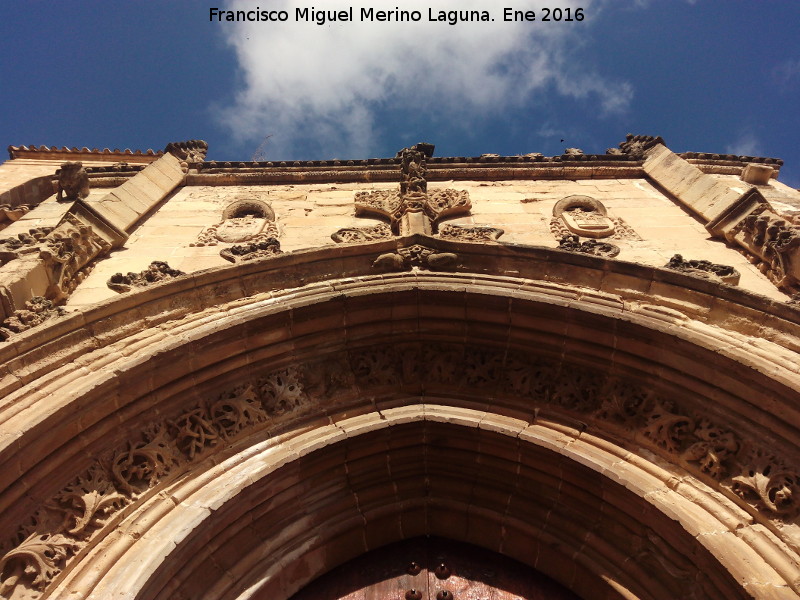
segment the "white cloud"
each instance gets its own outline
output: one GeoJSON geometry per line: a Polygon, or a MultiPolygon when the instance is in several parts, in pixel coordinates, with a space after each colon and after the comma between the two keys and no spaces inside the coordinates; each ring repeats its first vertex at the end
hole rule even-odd
{"type": "Polygon", "coordinates": [[[788,59],[776,65],[772,70],[773,79],[782,87],[788,87],[794,83],[800,82],[800,59],[788,59]]]}
{"type": "Polygon", "coordinates": [[[742,131],[737,139],[731,144],[726,146],[725,153],[741,156],[759,156],[763,155],[763,148],[760,141],[752,131],[742,131]]]}
{"type": "MultiPolygon", "coordinates": [[[[633,95],[631,84],[611,82],[568,62],[571,47],[589,23],[503,23],[501,8],[491,10],[495,23],[461,23],[454,25],[427,22],[428,7],[438,10],[484,10],[493,6],[485,0],[464,0],[449,2],[406,0],[401,9],[421,11],[422,21],[414,23],[360,23],[358,17],[361,6],[393,10],[401,3],[379,0],[345,4],[325,2],[325,9],[353,7],[355,22],[320,25],[294,21],[295,9],[311,6],[285,0],[269,4],[269,9],[289,11],[289,22],[215,23],[226,32],[226,40],[235,50],[243,78],[243,87],[237,91],[235,104],[223,110],[221,118],[239,140],[258,142],[271,133],[269,156],[292,157],[297,149],[328,157],[370,156],[383,129],[402,129],[402,122],[413,120],[421,114],[468,127],[470,120],[522,106],[547,93],[572,98],[593,99],[604,114],[625,111],[633,95]],[[391,125],[379,121],[386,114],[392,115],[391,125]]],[[[535,9],[540,18],[539,5],[576,9],[575,4],[563,1],[527,2],[525,9],[535,9]]],[[[234,10],[253,10],[255,3],[236,0],[227,8],[234,10]]],[[[579,4],[591,16],[592,0],[579,4]]]]}

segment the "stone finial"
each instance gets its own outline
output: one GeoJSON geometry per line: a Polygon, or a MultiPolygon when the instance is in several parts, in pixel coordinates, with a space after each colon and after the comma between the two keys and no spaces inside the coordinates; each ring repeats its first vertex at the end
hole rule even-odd
{"type": "Polygon", "coordinates": [[[427,159],[431,157],[434,149],[434,145],[426,143],[419,143],[409,148],[405,148],[398,152],[398,157],[401,158],[401,175],[400,192],[402,197],[408,194],[423,194],[427,192],[427,185],[426,176],[427,170],[426,165],[427,159]]]}
{"type": "Polygon", "coordinates": [[[85,198],[89,195],[89,180],[88,175],[81,162],[63,162],[58,172],[58,184],[57,201],[63,200],[72,201],[85,198]]]}

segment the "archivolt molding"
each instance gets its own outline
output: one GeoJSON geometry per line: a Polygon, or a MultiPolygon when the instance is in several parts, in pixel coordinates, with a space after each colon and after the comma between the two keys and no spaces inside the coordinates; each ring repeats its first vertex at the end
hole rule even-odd
{"type": "MultiPolygon", "coordinates": [[[[631,461],[628,452],[574,429],[542,419],[533,423],[470,409],[428,404],[414,404],[351,417],[334,417],[333,422],[310,430],[299,427],[296,434],[258,442],[213,464],[205,461],[206,471],[187,475],[165,488],[165,495],[150,495],[119,525],[123,529],[132,528],[136,535],[118,540],[110,538],[89,549],[84,560],[96,566],[90,577],[80,570],[58,582],[51,598],[88,585],[96,598],[113,592],[118,562],[140,565],[130,594],[147,587],[144,597],[186,598],[174,589],[183,589],[210,552],[196,534],[185,529],[176,537],[176,523],[197,523],[199,509],[206,519],[214,520],[208,509],[213,505],[215,514],[224,514],[250,486],[258,490],[284,465],[315,454],[336,453],[337,443],[381,430],[418,422],[438,423],[481,431],[539,446],[597,472],[618,471],[623,463],[631,490],[657,510],[668,509],[692,535],[704,537],[704,543],[724,564],[733,552],[736,559],[760,561],[744,533],[734,536],[721,535],[736,510],[707,501],[699,509],[697,494],[706,495],[702,487],[670,490],[675,473],[631,461]],[[187,546],[182,555],[188,564],[173,565],[174,575],[158,577],[166,540],[187,546]],[[117,556],[125,555],[125,561],[110,561],[100,558],[113,547],[117,556]],[[279,448],[291,446],[290,456],[279,448]]],[[[299,504],[293,508],[299,522],[289,521],[275,530],[275,539],[262,539],[257,547],[239,546],[230,571],[205,592],[209,598],[251,597],[232,592],[247,586],[261,587],[273,577],[280,579],[275,568],[292,570],[293,559],[302,563],[302,555],[315,545],[330,543],[353,526],[351,518],[327,523],[322,530],[299,504]],[[295,556],[271,564],[272,556],[286,556],[294,552],[295,556]]],[[[537,521],[519,521],[517,513],[479,517],[481,503],[477,498],[439,497],[442,488],[434,483],[432,497],[413,500],[405,508],[421,502],[434,516],[471,505],[472,520],[499,519],[510,532],[522,531],[556,551],[580,542],[579,565],[587,570],[610,569],[611,586],[631,598],[631,577],[648,580],[637,561],[626,560],[599,535],[580,541],[566,525],[562,531],[561,516],[553,515],[554,526],[541,528],[537,521]]],[[[674,548],[676,540],[666,542],[652,529],[632,551],[639,561],[656,566],[662,591],[653,593],[653,597],[706,598],[720,581],[710,582],[703,577],[715,577],[713,573],[703,574],[674,548]]],[[[779,573],[791,568],[779,560],[769,568],[762,564],[755,573],[736,573],[744,587],[772,586],[780,593],[779,573]]],[[[236,520],[224,526],[227,533],[211,534],[210,547],[217,551],[230,536],[235,538],[242,525],[236,520]]],[[[373,503],[362,505],[360,521],[380,520],[387,507],[373,503]]],[[[295,589],[322,572],[306,572],[294,583],[295,589]]],[[[607,490],[602,495],[611,506],[621,501],[607,490]]],[[[264,510],[243,500],[240,505],[259,514],[264,510]]],[[[432,533],[448,533],[433,521],[430,526],[432,533]]],[[[734,589],[725,590],[725,597],[746,596],[734,589]]],[[[356,555],[365,549],[357,546],[343,551],[356,555]]],[[[285,587],[272,597],[288,597],[285,587]]],[[[514,534],[509,533],[505,541],[510,545],[514,534]]],[[[393,492],[384,501],[395,502],[393,492]]],[[[429,444],[425,436],[416,444],[429,444]]],[[[258,502],[272,503],[268,496],[258,502]]],[[[316,569],[334,566],[315,564],[316,569]]],[[[256,516],[243,518],[249,523],[256,516]]],[[[384,491],[393,488],[383,483],[384,491]]]]}
{"type": "MultiPolygon", "coordinates": [[[[0,498],[9,518],[24,522],[13,540],[7,540],[2,565],[6,593],[39,595],[48,584],[59,587],[115,527],[181,479],[196,477],[216,454],[282,432],[299,431],[314,419],[353,406],[376,406],[398,392],[428,402],[435,397],[448,398],[461,409],[524,413],[531,427],[545,419],[565,419],[608,441],[638,464],[671,464],[672,473],[689,473],[677,487],[704,507],[725,507],[728,531],[745,539],[751,518],[765,529],[754,536],[775,550],[757,553],[788,581],[796,579],[798,477],[788,433],[796,425],[787,403],[781,432],[724,401],[723,380],[694,387],[705,398],[681,396],[681,379],[670,379],[664,356],[636,358],[588,331],[570,331],[600,317],[604,323],[631,323],[650,333],[650,345],[673,340],[725,356],[752,372],[741,391],[746,397],[759,381],[796,390],[790,341],[773,338],[749,347],[745,332],[706,324],[682,304],[683,312],[661,305],[648,307],[641,297],[599,280],[602,292],[561,283],[467,273],[413,273],[365,275],[370,255],[399,246],[381,241],[364,248],[341,249],[334,263],[348,279],[313,282],[304,266],[306,259],[327,274],[318,254],[274,258],[276,271],[284,273],[280,284],[269,279],[269,263],[240,266],[232,280],[224,269],[189,277],[129,296],[123,306],[112,302],[42,330],[46,334],[35,355],[25,353],[26,333],[0,351],[12,371],[34,358],[18,385],[5,377],[4,430],[27,432],[21,441],[2,440],[6,490],[0,498]],[[514,328],[534,332],[552,319],[541,312],[558,306],[570,319],[554,337],[608,345],[602,352],[564,342],[557,352],[528,338],[514,342],[514,328]],[[411,291],[410,313],[398,321],[399,330],[414,322],[410,339],[397,334],[386,341],[386,321],[380,313],[359,330],[358,305],[380,306],[411,291]],[[71,414],[76,405],[104,407],[97,419],[123,419],[116,447],[101,447],[91,423],[71,414]],[[24,455],[34,433],[57,423],[50,452],[60,465],[48,463],[49,477],[36,476],[37,457],[24,455]],[[284,324],[289,314],[290,332],[265,330],[253,338],[278,349],[267,351],[250,341],[222,360],[232,339],[247,339],[252,325],[276,316],[284,324]],[[195,379],[168,393],[169,378],[180,381],[180,372],[159,381],[158,364],[172,364],[190,348],[192,358],[181,371],[195,379]],[[129,390],[131,409],[109,402],[107,382],[125,374],[139,386],[129,390]],[[58,485],[55,473],[72,472],[59,489],[22,491],[12,486],[18,472],[29,470],[37,485],[58,485]],[[293,260],[305,285],[286,288],[285,261],[293,260]],[[334,336],[346,348],[320,344],[319,332],[335,332],[344,319],[351,325],[334,336]],[[48,416],[36,412],[36,398],[52,397],[53,389],[61,391],[48,416]],[[85,448],[98,459],[83,463],[79,473],[67,463],[85,448]],[[71,343],[50,354],[47,341],[57,345],[61,335],[71,343]],[[300,318],[306,308],[311,311],[316,330],[300,318]],[[421,294],[437,294],[443,304],[438,308],[421,294]],[[192,402],[201,388],[219,390],[192,402]],[[453,329],[454,312],[464,322],[453,329]],[[652,368],[659,376],[642,375],[652,368]],[[763,440],[753,446],[745,438],[763,440]]],[[[459,268],[475,260],[476,245],[429,240],[437,249],[459,251],[459,268]]],[[[575,257],[573,270],[561,263],[558,273],[591,273],[592,264],[610,265],[592,257],[575,257]]],[[[683,377],[701,377],[702,366],[687,364],[683,377]]],[[[668,301],[669,278],[686,279],[677,273],[658,283],[668,301]]],[[[760,331],[769,331],[771,314],[760,313],[760,331]]],[[[500,260],[513,260],[514,249],[500,248],[500,260]]],[[[389,314],[409,312],[408,306],[387,307],[389,314]]],[[[784,400],[765,392],[776,408],[784,400]]],[[[631,334],[611,327],[613,337],[631,334]]],[[[691,282],[699,295],[705,282],[691,282]]],[[[712,381],[723,374],[706,373],[712,381]]]]}
{"type": "Polygon", "coordinates": [[[405,343],[355,349],[308,363],[296,363],[242,383],[175,416],[147,423],[141,431],[123,445],[106,451],[103,457],[38,509],[29,522],[23,524],[0,562],[3,589],[10,598],[27,597],[32,590],[43,591],[96,537],[105,537],[117,524],[114,514],[140,499],[145,499],[179,475],[191,472],[202,459],[257,429],[313,415],[360,398],[380,397],[393,389],[416,389],[421,396],[463,395],[462,386],[477,396],[488,396],[532,414],[530,425],[538,422],[540,413],[545,419],[574,414],[589,430],[624,447],[645,447],[735,500],[783,526],[794,521],[800,507],[800,474],[765,445],[747,443],[718,418],[687,407],[648,388],[595,369],[519,351],[457,344],[405,343]]]}

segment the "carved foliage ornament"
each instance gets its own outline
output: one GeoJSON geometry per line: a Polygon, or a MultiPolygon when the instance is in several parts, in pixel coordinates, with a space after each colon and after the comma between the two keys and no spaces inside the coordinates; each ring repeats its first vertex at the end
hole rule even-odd
{"type": "Polygon", "coordinates": [[[686,260],[679,254],[675,254],[665,266],[665,268],[682,272],[694,276],[713,280],[732,285],[738,285],[740,278],[740,274],[734,267],[726,265],[718,264],[705,260],[686,260]]]}
{"type": "Polygon", "coordinates": [[[146,269],[138,273],[129,272],[126,276],[121,273],[114,274],[107,282],[108,287],[116,292],[123,293],[131,291],[134,288],[144,287],[172,279],[186,274],[181,271],[173,269],[166,262],[160,261],[153,261],[146,269]]]}
{"type": "Polygon", "coordinates": [[[50,273],[51,282],[46,293],[47,297],[55,301],[63,301],[85,277],[92,266],[92,262],[96,257],[109,251],[111,246],[105,239],[94,232],[91,226],[84,223],[76,216],[68,213],[59,224],[44,240],[45,244],[40,251],[40,257],[44,262],[50,273]]]}
{"type": "Polygon", "coordinates": [[[280,247],[280,243],[275,237],[269,237],[243,244],[231,246],[220,251],[220,256],[229,261],[234,263],[271,257],[283,253],[280,247]]]}
{"type": "Polygon", "coordinates": [[[614,244],[592,240],[586,240],[581,242],[577,235],[568,234],[563,236],[559,243],[558,249],[572,252],[590,254],[603,257],[610,258],[617,256],[620,252],[620,248],[614,244]]]}
{"type": "Polygon", "coordinates": [[[762,259],[759,269],[763,271],[768,277],[780,287],[793,291],[800,291],[800,260],[797,256],[800,251],[800,230],[773,213],[764,212],[760,214],[756,212],[745,218],[735,234],[735,238],[743,246],[762,259]]]}
{"type": "Polygon", "coordinates": [[[15,311],[13,315],[3,321],[0,325],[0,340],[5,341],[9,339],[13,334],[22,332],[32,328],[52,318],[64,315],[64,309],[57,307],[49,300],[40,296],[35,296],[25,303],[25,309],[15,311]]]}
{"type": "Polygon", "coordinates": [[[477,242],[481,242],[485,243],[496,242],[504,232],[502,229],[486,226],[474,226],[470,227],[451,224],[445,224],[439,228],[439,232],[438,236],[443,239],[449,239],[458,241],[477,242]]]}
{"type": "MultiPolygon", "coordinates": [[[[448,189],[429,192],[427,186],[427,159],[433,154],[434,146],[426,143],[420,143],[397,152],[401,168],[399,190],[385,190],[357,193],[355,197],[355,214],[359,217],[377,218],[388,223],[393,235],[407,235],[415,233],[429,234],[436,233],[440,220],[447,218],[468,213],[471,208],[471,203],[468,192],[448,189]]],[[[337,232],[332,236],[335,241],[354,241],[352,229],[345,229],[337,232]]]]}
{"type": "Polygon", "coordinates": [[[330,236],[336,243],[358,243],[378,240],[389,239],[393,236],[390,228],[387,224],[382,223],[369,227],[358,227],[342,228],[330,236]]]}

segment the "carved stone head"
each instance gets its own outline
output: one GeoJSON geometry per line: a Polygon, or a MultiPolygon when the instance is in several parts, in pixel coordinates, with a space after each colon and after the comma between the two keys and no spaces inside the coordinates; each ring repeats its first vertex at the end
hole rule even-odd
{"type": "Polygon", "coordinates": [[[59,173],[57,200],[65,200],[74,201],[79,199],[86,198],[89,194],[89,180],[88,175],[81,162],[66,162],[61,165],[59,173]]]}

